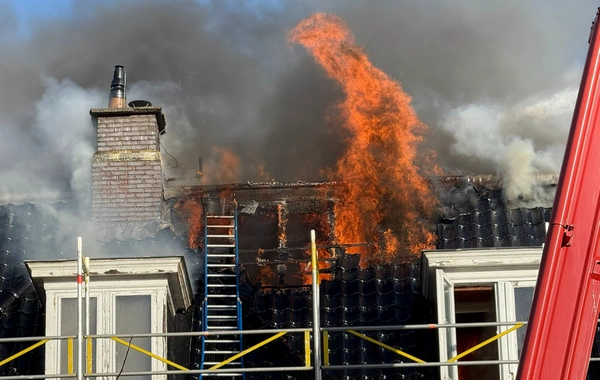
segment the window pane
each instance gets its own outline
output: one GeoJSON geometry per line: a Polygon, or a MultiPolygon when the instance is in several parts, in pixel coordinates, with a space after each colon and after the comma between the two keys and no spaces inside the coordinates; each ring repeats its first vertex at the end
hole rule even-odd
{"type": "MultiPolygon", "coordinates": [[[[455,288],[456,322],[461,323],[495,322],[497,319],[495,301],[495,292],[493,286],[465,286],[455,288]]],[[[496,335],[496,327],[465,327],[457,328],[457,344],[459,353],[463,352],[496,335]]],[[[498,366],[484,365],[479,366],[473,365],[471,366],[460,366],[458,370],[459,374],[458,379],[463,380],[500,380],[498,366]]],[[[480,348],[461,359],[465,361],[498,360],[498,343],[494,342],[480,348]]]]}
{"type": "MultiPolygon", "coordinates": [[[[515,309],[516,317],[517,321],[527,321],[531,310],[533,297],[534,289],[533,287],[519,287],[514,289],[515,301],[515,309]]],[[[517,330],[518,350],[519,358],[521,355],[521,353],[524,342],[526,331],[526,327],[522,327],[517,330]]]]}
{"type": "MultiPolygon", "coordinates": [[[[151,298],[148,294],[141,296],[116,296],[116,329],[115,333],[119,335],[124,334],[151,333],[151,298]]],[[[129,349],[122,344],[116,343],[117,359],[116,371],[119,372],[123,366],[123,362],[125,359],[125,364],[123,372],[142,371],[151,371],[151,358],[148,356],[137,351],[129,349]]],[[[151,352],[151,338],[134,338],[130,343],[151,352]]],[[[150,376],[127,376],[127,379],[150,379],[150,376]]],[[[120,338],[128,342],[130,338],[120,338]]]]}
{"type": "MultiPolygon", "coordinates": [[[[61,320],[60,335],[76,335],[77,331],[77,302],[76,298],[61,298],[61,320]]],[[[60,373],[68,374],[68,344],[67,340],[62,340],[60,344],[60,373]]],[[[90,297],[90,334],[96,334],[97,328],[96,322],[97,310],[97,297],[90,297]]],[[[73,341],[73,369],[75,373],[77,369],[77,343],[75,339],[73,341]]],[[[92,347],[92,352],[96,353],[96,340],[93,340],[92,347]]],[[[96,373],[96,360],[93,360],[92,370],[96,373]]],[[[83,304],[84,322],[85,320],[85,299],[83,304]]],[[[83,365],[85,370],[86,363],[84,354],[83,365]]],[[[84,353],[87,346],[84,340],[84,353]]],[[[85,323],[82,328],[85,335],[85,323]]]]}

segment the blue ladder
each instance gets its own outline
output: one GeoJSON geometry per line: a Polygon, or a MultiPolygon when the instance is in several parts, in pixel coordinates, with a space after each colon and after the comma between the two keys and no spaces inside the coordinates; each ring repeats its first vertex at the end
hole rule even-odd
{"type": "MultiPolygon", "coordinates": [[[[242,308],[240,299],[239,284],[238,229],[237,225],[238,217],[237,205],[235,201],[224,204],[219,203],[219,211],[212,213],[208,204],[214,199],[208,199],[204,204],[204,299],[202,307],[202,331],[242,330],[242,308]]],[[[200,369],[209,369],[240,352],[243,348],[242,341],[242,335],[210,335],[202,338],[202,357],[200,369]]],[[[245,373],[225,373],[212,375],[200,375],[199,379],[209,379],[215,377],[241,378],[245,380],[245,373]]],[[[243,356],[233,361],[219,368],[221,369],[244,368],[243,356]]]]}

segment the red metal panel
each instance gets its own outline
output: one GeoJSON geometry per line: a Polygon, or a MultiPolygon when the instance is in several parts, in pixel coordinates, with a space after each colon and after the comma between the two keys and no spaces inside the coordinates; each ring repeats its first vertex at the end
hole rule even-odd
{"type": "Polygon", "coordinates": [[[593,25],[587,59],[583,74],[552,213],[551,223],[544,250],[528,329],[517,378],[523,380],[548,380],[585,379],[599,313],[600,287],[600,127],[600,41],[597,15],[593,25]]]}

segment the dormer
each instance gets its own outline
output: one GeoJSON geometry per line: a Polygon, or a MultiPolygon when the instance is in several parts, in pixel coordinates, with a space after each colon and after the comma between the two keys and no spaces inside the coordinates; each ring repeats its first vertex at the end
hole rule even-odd
{"type": "MultiPolygon", "coordinates": [[[[186,367],[189,353],[189,338],[141,337],[131,339],[124,336],[128,334],[159,333],[190,331],[190,319],[187,311],[191,304],[192,294],[184,259],[180,257],[142,257],[138,258],[120,258],[90,259],[89,264],[89,335],[111,334],[120,335],[122,340],[186,367]],[[177,352],[186,352],[180,356],[177,352]]],[[[76,335],[77,322],[77,260],[55,260],[51,261],[28,261],[26,264],[45,308],[45,335],[49,337],[55,336],[76,335]]],[[[164,363],[134,350],[128,350],[127,346],[111,338],[92,338],[91,373],[118,373],[122,367],[124,372],[153,371],[164,371],[171,368],[164,363]]],[[[72,368],[68,361],[68,341],[51,340],[46,345],[46,374],[67,374],[72,368]]],[[[165,374],[140,377],[153,380],[166,379],[165,374]]],[[[73,356],[77,358],[77,348],[75,344],[73,356]]],[[[88,350],[84,344],[84,352],[88,350]]],[[[89,374],[89,366],[85,372],[89,374]]]]}

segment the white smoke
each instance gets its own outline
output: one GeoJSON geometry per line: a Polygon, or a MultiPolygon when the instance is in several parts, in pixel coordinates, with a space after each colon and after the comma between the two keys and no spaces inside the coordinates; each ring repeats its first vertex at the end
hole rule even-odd
{"type": "Polygon", "coordinates": [[[503,167],[503,186],[505,193],[509,199],[515,199],[521,197],[525,197],[530,198],[533,194],[533,181],[535,152],[531,140],[526,140],[516,139],[508,144],[504,157],[503,167]]]}
{"type": "Polygon", "coordinates": [[[89,113],[81,111],[100,106],[105,100],[105,94],[97,89],[84,89],[69,80],[58,80],[50,78],[45,81],[46,91],[36,105],[36,115],[33,125],[34,130],[42,134],[46,150],[57,152],[64,172],[58,174],[67,180],[73,195],[83,207],[89,207],[91,196],[91,162],[95,147],[95,131],[92,125],[89,113]]]}
{"type": "Polygon", "coordinates": [[[511,106],[504,106],[497,104],[471,104],[451,110],[441,127],[455,138],[452,147],[453,154],[478,160],[483,168],[495,167],[497,172],[501,177],[505,193],[509,199],[524,198],[531,199],[536,197],[534,173],[547,172],[559,172],[561,164],[577,92],[574,87],[570,86],[565,89],[545,96],[538,96],[511,106]]]}

